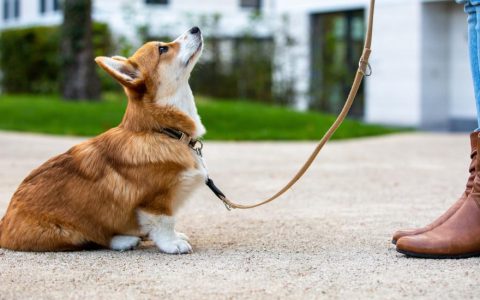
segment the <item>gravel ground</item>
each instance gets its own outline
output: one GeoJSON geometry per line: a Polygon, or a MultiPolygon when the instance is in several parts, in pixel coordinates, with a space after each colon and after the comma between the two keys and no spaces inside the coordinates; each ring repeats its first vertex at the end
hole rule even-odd
{"type": "MultiPolygon", "coordinates": [[[[469,149],[468,135],[427,134],[416,133],[330,143],[307,175],[284,197],[272,204],[249,211],[227,211],[205,187],[199,191],[179,214],[177,229],[189,235],[195,252],[189,255],[173,256],[160,253],[149,243],[143,244],[140,249],[128,252],[96,251],[61,253],[20,253],[0,249],[0,299],[36,298],[61,299],[147,299],[160,297],[204,299],[223,298],[329,298],[380,299],[421,298],[430,299],[479,298],[480,259],[446,260],[411,259],[397,253],[390,241],[391,235],[397,228],[423,225],[442,213],[461,193],[466,180],[469,149]]],[[[247,202],[270,195],[288,179],[313,149],[313,143],[227,143],[207,142],[205,152],[211,175],[232,198],[247,202]]],[[[0,214],[4,212],[16,187],[31,169],[55,154],[62,152],[83,139],[24,134],[0,133],[0,214]]]]}

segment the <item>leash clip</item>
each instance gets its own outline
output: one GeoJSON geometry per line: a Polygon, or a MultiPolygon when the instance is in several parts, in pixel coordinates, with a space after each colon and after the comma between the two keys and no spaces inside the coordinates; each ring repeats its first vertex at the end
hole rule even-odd
{"type": "Polygon", "coordinates": [[[233,207],[231,205],[227,200],[226,197],[221,191],[214,183],[212,179],[209,177],[207,177],[205,184],[209,187],[214,194],[222,201],[228,211],[231,211],[233,207]]]}

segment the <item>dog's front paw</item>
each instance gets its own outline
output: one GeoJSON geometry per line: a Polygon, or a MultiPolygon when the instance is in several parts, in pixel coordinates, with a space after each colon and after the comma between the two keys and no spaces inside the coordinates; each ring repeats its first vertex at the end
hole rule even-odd
{"type": "MultiPolygon", "coordinates": [[[[156,242],[157,246],[162,252],[170,254],[183,254],[192,253],[192,248],[188,241],[178,236],[178,233],[176,237],[171,239],[167,239],[156,242]]],[[[186,237],[185,235],[182,236],[186,237]]]]}

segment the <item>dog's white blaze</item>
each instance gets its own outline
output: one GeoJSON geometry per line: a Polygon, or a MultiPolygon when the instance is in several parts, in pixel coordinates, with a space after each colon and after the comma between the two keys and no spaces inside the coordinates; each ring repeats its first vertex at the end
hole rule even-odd
{"type": "Polygon", "coordinates": [[[206,129],[202,123],[195,104],[194,97],[188,82],[189,76],[201,53],[194,54],[198,51],[202,50],[201,46],[202,40],[200,36],[191,34],[188,30],[174,41],[180,44],[180,48],[177,58],[165,69],[159,70],[159,72],[166,72],[169,74],[159,74],[163,79],[160,87],[157,91],[155,102],[161,105],[173,105],[189,116],[194,120],[196,127],[195,138],[202,136],[206,133],[206,129]]]}
{"type": "Polygon", "coordinates": [[[184,234],[175,232],[174,228],[175,222],[174,216],[158,215],[151,214],[141,210],[137,211],[139,225],[140,225],[142,233],[147,234],[150,238],[162,252],[173,254],[183,254],[192,252],[192,248],[186,239],[188,239],[184,234]]]}
{"type": "Polygon", "coordinates": [[[110,242],[110,248],[113,250],[123,251],[126,250],[130,250],[137,246],[140,242],[140,238],[135,236],[116,235],[118,236],[114,236],[110,242]]]}

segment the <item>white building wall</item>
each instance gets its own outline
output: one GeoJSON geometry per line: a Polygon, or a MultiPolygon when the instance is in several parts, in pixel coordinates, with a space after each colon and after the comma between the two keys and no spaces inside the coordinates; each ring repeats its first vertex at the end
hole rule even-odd
{"type": "MultiPolygon", "coordinates": [[[[0,29],[18,27],[26,27],[40,25],[51,25],[58,24],[63,20],[62,15],[60,11],[53,11],[53,0],[47,0],[47,11],[43,14],[40,13],[40,1],[36,0],[20,0],[20,14],[19,18],[11,18],[6,21],[3,18],[3,3],[4,2],[0,1],[0,29]]],[[[10,12],[13,12],[12,5],[13,7],[13,1],[10,1],[10,12]]]]}
{"type": "Polygon", "coordinates": [[[395,1],[378,1],[375,18],[374,39],[372,47],[373,52],[371,62],[373,69],[373,76],[367,79],[365,118],[367,122],[399,125],[406,126],[420,126],[421,110],[420,87],[421,83],[420,64],[420,25],[421,19],[419,2],[411,0],[407,1],[395,1]]]}
{"type": "MultiPolygon", "coordinates": [[[[242,32],[250,31],[252,27],[250,20],[254,10],[240,7],[238,0],[204,0],[200,2],[195,0],[172,0],[166,5],[150,5],[141,0],[134,1],[130,0],[94,0],[94,19],[108,23],[115,34],[125,36],[131,40],[138,38],[137,29],[141,26],[148,26],[151,34],[159,36],[177,36],[189,28],[196,25],[209,29],[207,34],[222,36],[235,36],[242,32]],[[214,15],[220,15],[220,22],[217,28],[208,28],[208,23],[214,15]]],[[[265,0],[262,7],[263,18],[258,23],[254,32],[261,36],[268,36],[272,30],[271,23],[275,0],[265,0]]]]}
{"type": "MultiPolygon", "coordinates": [[[[216,33],[223,36],[234,36],[241,32],[251,30],[250,18],[254,10],[240,7],[238,0],[204,0],[200,1],[192,0],[172,0],[166,5],[156,5],[146,4],[144,0],[93,0],[93,16],[95,20],[108,23],[115,34],[134,39],[138,36],[137,32],[138,26],[149,25],[153,34],[179,35],[188,28],[198,24],[201,20],[217,14],[221,15],[221,20],[216,33]]],[[[53,0],[47,0],[47,13],[40,14],[40,0],[20,0],[21,8],[20,18],[5,21],[0,17],[0,28],[25,27],[37,25],[50,25],[59,24],[62,20],[61,12],[53,12],[53,0]]],[[[270,25],[273,20],[272,12],[275,8],[275,0],[262,0],[262,20],[258,22],[255,33],[262,35],[270,35],[272,29],[270,25]]],[[[0,16],[3,16],[3,5],[0,5],[0,16]]]]}
{"type": "Polygon", "coordinates": [[[422,37],[421,40],[421,94],[422,128],[437,130],[444,130],[448,128],[449,122],[450,78],[449,69],[450,65],[449,60],[451,38],[449,29],[450,25],[450,15],[452,8],[455,4],[447,2],[430,2],[422,4],[421,15],[422,19],[421,30],[422,37]]]}
{"type": "Polygon", "coordinates": [[[433,1],[422,4],[422,57],[421,61],[422,79],[422,128],[439,130],[446,129],[474,129],[476,125],[476,112],[472,80],[470,74],[467,33],[466,16],[461,5],[457,5],[452,1],[433,1]]]}

